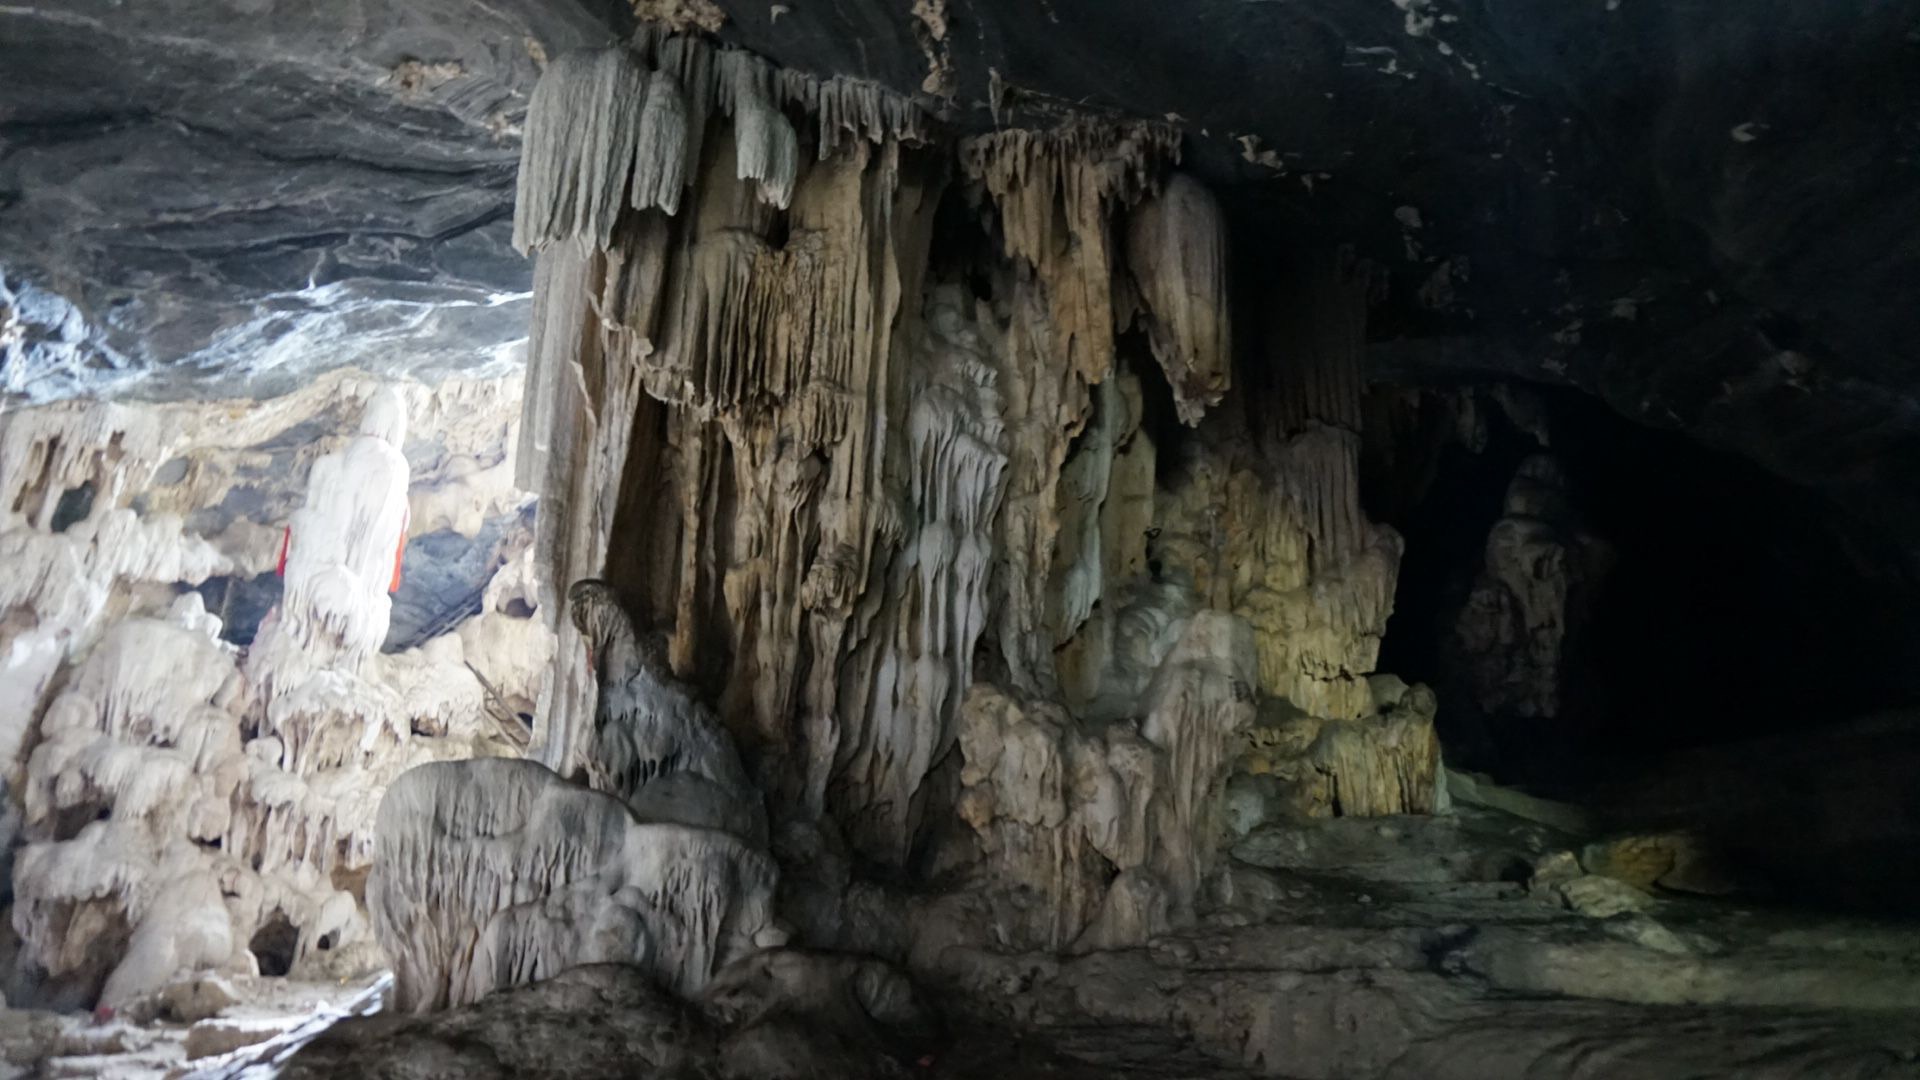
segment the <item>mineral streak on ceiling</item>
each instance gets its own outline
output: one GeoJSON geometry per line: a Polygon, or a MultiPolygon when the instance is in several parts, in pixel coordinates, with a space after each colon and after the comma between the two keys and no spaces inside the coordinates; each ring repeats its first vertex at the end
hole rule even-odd
{"type": "MultiPolygon", "coordinates": [[[[1177,120],[1187,131],[1186,159],[1244,228],[1355,241],[1395,271],[1389,309],[1375,317],[1377,373],[1413,380],[1494,374],[1577,385],[1631,417],[1738,451],[1903,533],[1920,522],[1913,289],[1920,263],[1920,7],[1910,0],[1825,3],[1608,0],[1521,6],[1447,0],[1191,0],[874,0],[646,2],[644,14],[684,14],[789,68],[872,79],[913,95],[963,131],[1074,109],[1177,120]]],[[[568,47],[625,36],[634,16],[620,0],[297,4],[280,0],[78,0],[0,6],[0,388],[42,399],[103,390],[149,396],[282,390],[322,365],[439,372],[517,359],[531,274],[508,246],[517,129],[537,70],[568,47]]]]}

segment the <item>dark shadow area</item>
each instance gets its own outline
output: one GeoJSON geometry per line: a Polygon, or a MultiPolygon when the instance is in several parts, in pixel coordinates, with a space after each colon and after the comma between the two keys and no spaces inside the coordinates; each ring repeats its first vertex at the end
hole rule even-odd
{"type": "Polygon", "coordinates": [[[488,519],[474,536],[468,537],[448,528],[411,539],[406,548],[400,588],[392,594],[392,616],[383,651],[391,653],[411,648],[448,631],[482,609],[486,585],[514,551],[521,537],[531,534],[532,507],[519,514],[507,514],[488,519]]]}
{"type": "Polygon", "coordinates": [[[1913,699],[1916,634],[1912,584],[1899,572],[1898,556],[1827,500],[1777,479],[1744,459],[1708,450],[1683,436],[1629,424],[1589,399],[1562,396],[1551,401],[1556,449],[1578,504],[1593,530],[1611,544],[1617,557],[1595,606],[1590,640],[1608,741],[1617,752],[1668,750],[1830,726],[1913,699]]]}
{"type": "Polygon", "coordinates": [[[260,623],[279,601],[283,593],[283,583],[277,573],[268,572],[251,577],[222,575],[209,578],[197,587],[207,611],[222,620],[221,639],[238,646],[250,645],[256,637],[260,623]]]}
{"type": "Polygon", "coordinates": [[[91,514],[95,497],[95,487],[91,481],[86,481],[76,487],[65,490],[57,501],[50,525],[50,531],[57,534],[64,532],[74,524],[84,520],[91,514]]]}
{"type": "Polygon", "coordinates": [[[1403,410],[1395,438],[1375,435],[1368,489],[1369,512],[1399,529],[1408,542],[1379,668],[1440,690],[1439,730],[1449,766],[1489,774],[1495,781],[1586,805],[1613,831],[1684,830],[1727,860],[1742,893],[1813,906],[1905,913],[1920,894],[1920,865],[1910,856],[1920,832],[1920,723],[1913,717],[1920,639],[1914,583],[1895,544],[1813,492],[1794,487],[1747,461],[1674,434],[1629,423],[1587,396],[1539,390],[1549,424],[1551,455],[1565,480],[1566,534],[1592,537],[1607,555],[1583,602],[1561,612],[1557,708],[1550,714],[1486,706],[1486,686],[1471,680],[1459,630],[1474,591],[1489,589],[1488,533],[1511,507],[1506,491],[1518,467],[1542,448],[1506,416],[1488,413],[1480,447],[1414,438],[1420,418],[1403,410]],[[1394,457],[1424,447],[1431,466],[1422,477],[1394,457]]]}
{"type": "Polygon", "coordinates": [[[249,942],[248,948],[254,955],[262,976],[284,976],[289,972],[297,955],[298,933],[284,913],[277,910],[273,916],[264,922],[249,942]]]}

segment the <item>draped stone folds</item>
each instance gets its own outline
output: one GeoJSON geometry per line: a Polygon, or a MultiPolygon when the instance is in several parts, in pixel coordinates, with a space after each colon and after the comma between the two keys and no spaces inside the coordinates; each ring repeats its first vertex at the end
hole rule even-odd
{"type": "MultiPolygon", "coordinates": [[[[1141,728],[1186,629],[1216,617],[1250,624],[1241,668],[1186,711],[1246,723],[1253,693],[1294,697],[1322,715],[1359,715],[1391,596],[1399,539],[1367,521],[1358,504],[1359,361],[1368,292],[1363,268],[1330,259],[1274,299],[1299,325],[1256,328],[1286,373],[1236,374],[1226,221],[1216,200],[1176,166],[1182,134],[1169,124],[1081,120],[954,139],[909,101],[855,80],[816,80],[716,44],[645,28],[619,56],[555,63],[528,117],[527,155],[583,163],[574,181],[536,183],[524,221],[539,260],[520,468],[541,493],[542,597],[581,577],[604,577],[647,633],[665,633],[661,679],[711,703],[776,816],[828,823],[858,856],[899,868],[927,849],[961,792],[969,703],[985,680],[1027,711],[1055,709],[1071,724],[1121,725],[1171,779],[1144,781],[1178,805],[1166,827],[1205,831],[1208,801],[1238,750],[1232,738],[1141,728]],[[628,141],[540,107],[597,88],[631,96],[607,107],[632,118],[628,141]],[[1284,419],[1270,434],[1224,403],[1243,386],[1284,419]],[[1194,435],[1163,461],[1151,417],[1167,407],[1194,435]]],[[[1110,903],[1131,927],[1191,910],[1212,861],[1206,840],[1167,840],[1193,857],[1104,856],[1048,940],[1121,918],[1083,909],[1110,903]]],[[[613,776],[593,716],[603,698],[576,627],[560,619],[561,649],[537,722],[537,757],[563,775],[613,776]]],[[[1111,821],[1093,830],[1119,845],[1111,821]]]]}
{"type": "Polygon", "coordinates": [[[397,1008],[417,1012],[472,1002],[493,989],[535,981],[588,962],[636,963],[679,994],[696,994],[728,959],[783,940],[772,929],[772,895],[778,874],[771,860],[726,833],[678,824],[641,822],[617,798],[568,783],[534,761],[478,760],[429,764],[405,773],[389,788],[377,814],[378,858],[366,888],[374,931],[394,962],[397,1008]]]}

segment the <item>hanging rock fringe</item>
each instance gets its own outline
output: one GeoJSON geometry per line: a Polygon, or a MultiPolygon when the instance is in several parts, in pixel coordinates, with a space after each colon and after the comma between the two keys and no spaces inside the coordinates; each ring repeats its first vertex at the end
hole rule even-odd
{"type": "Polygon", "coordinates": [[[1159,196],[1147,199],[1130,215],[1126,258],[1147,310],[1146,321],[1151,347],[1173,391],[1178,417],[1187,426],[1197,426],[1207,409],[1220,403],[1231,384],[1231,338],[1227,281],[1227,245],[1224,220],[1216,201],[1203,185],[1184,173],[1175,173],[1159,196]]]}
{"type": "Polygon", "coordinates": [[[677,80],[665,72],[655,71],[648,79],[645,102],[641,112],[633,170],[631,204],[636,209],[658,208],[670,216],[677,213],[684,180],[687,157],[687,105],[677,80]]]}
{"type": "Polygon", "coordinates": [[[648,85],[648,73],[634,54],[623,47],[567,52],[555,61],[536,86],[529,105],[518,182],[514,236],[515,248],[524,254],[549,242],[581,236],[604,248],[626,197],[628,181],[633,169],[648,85]]]}
{"type": "Polygon", "coordinates": [[[737,179],[757,181],[760,200],[777,208],[786,209],[791,201],[798,163],[798,139],[793,127],[769,96],[769,68],[740,51],[731,51],[720,54],[722,104],[732,109],[735,124],[737,179]]]}
{"type": "Polygon", "coordinates": [[[775,108],[795,107],[812,118],[817,128],[817,157],[823,160],[844,146],[847,135],[878,145],[891,140],[913,145],[927,145],[934,139],[928,115],[908,98],[876,83],[839,76],[823,79],[803,72],[774,66],[751,53],[717,48],[701,38],[668,34],[656,27],[644,26],[635,34],[632,49],[658,69],[675,76],[688,98],[691,146],[688,161],[699,161],[698,146],[705,119],[717,103],[731,114],[737,107],[729,83],[733,64],[759,69],[758,80],[775,108]]]}
{"type": "Polygon", "coordinates": [[[1068,359],[1068,367],[1089,385],[1102,381],[1113,360],[1113,257],[1110,221],[1114,208],[1130,206],[1154,189],[1162,164],[1179,161],[1180,132],[1167,124],[1076,121],[1049,131],[1008,130],[961,141],[958,158],[963,172],[988,194],[998,209],[1006,255],[1028,262],[1044,285],[1058,353],[1068,359]]]}

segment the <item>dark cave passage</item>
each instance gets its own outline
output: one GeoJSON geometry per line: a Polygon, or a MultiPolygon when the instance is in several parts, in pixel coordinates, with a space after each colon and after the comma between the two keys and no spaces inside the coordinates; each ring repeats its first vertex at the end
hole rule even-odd
{"type": "Polygon", "coordinates": [[[1484,437],[1478,449],[1450,441],[1431,456],[1424,486],[1405,482],[1406,467],[1376,470],[1369,494],[1373,511],[1399,528],[1408,543],[1379,667],[1439,689],[1438,729],[1449,765],[1591,808],[1617,828],[1680,828],[1710,839],[1749,875],[1748,884],[1786,901],[1895,910],[1920,894],[1920,880],[1897,855],[1920,829],[1920,804],[1901,781],[1920,760],[1920,727],[1904,711],[1914,703],[1913,585],[1896,550],[1828,501],[1682,436],[1638,426],[1574,392],[1537,392],[1550,441],[1545,449],[1505,411],[1483,409],[1484,437]],[[1489,569],[1489,541],[1517,470],[1544,451],[1557,463],[1565,494],[1549,515],[1553,558],[1529,567],[1536,583],[1576,561],[1583,542],[1600,552],[1545,631],[1559,638],[1553,711],[1520,707],[1475,673],[1467,623],[1489,617],[1474,601],[1513,584],[1489,569]]]}

